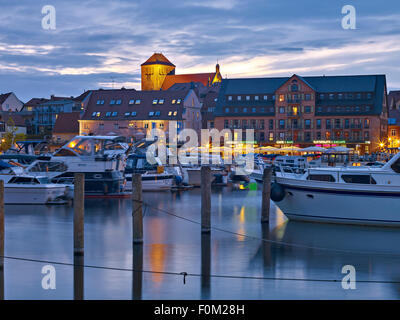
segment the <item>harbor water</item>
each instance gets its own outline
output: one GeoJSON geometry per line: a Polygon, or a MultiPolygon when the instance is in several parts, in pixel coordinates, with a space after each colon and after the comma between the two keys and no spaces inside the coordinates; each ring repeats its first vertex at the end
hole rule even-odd
{"type": "Polygon", "coordinates": [[[200,189],[178,192],[144,192],[143,199],[146,204],[144,211],[144,245],[132,247],[132,204],[130,199],[85,199],[85,246],[84,267],[73,269],[73,206],[38,206],[5,205],[5,246],[4,299],[74,299],[81,294],[84,299],[400,299],[400,230],[396,228],[386,228],[328,224],[288,221],[279,209],[271,202],[271,220],[269,225],[260,223],[261,189],[259,184],[258,190],[236,190],[229,187],[212,189],[211,236],[201,235],[200,216],[201,206],[200,189]],[[342,268],[347,265],[355,266],[356,274],[356,288],[345,290],[342,286],[342,268]],[[52,265],[56,272],[55,280],[56,288],[45,290],[42,285],[42,267],[52,265]]]}

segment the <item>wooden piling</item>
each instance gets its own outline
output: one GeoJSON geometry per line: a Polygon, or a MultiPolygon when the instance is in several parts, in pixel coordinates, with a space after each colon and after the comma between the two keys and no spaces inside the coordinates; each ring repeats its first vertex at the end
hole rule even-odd
{"type": "Polygon", "coordinates": [[[263,175],[263,182],[262,199],[261,218],[261,222],[263,223],[267,223],[269,222],[270,210],[270,199],[271,185],[272,167],[267,167],[269,168],[264,168],[263,175]]]}
{"type": "Polygon", "coordinates": [[[143,246],[141,245],[134,245],[133,248],[133,264],[132,285],[132,299],[135,300],[141,300],[142,298],[142,290],[143,274],[142,269],[143,271],[143,246]]]}
{"type": "Polygon", "coordinates": [[[210,218],[211,212],[211,168],[207,166],[202,166],[201,169],[201,233],[211,233],[211,216],[210,218]]]}
{"type": "Polygon", "coordinates": [[[133,227],[132,225],[133,231],[133,244],[143,244],[143,215],[142,192],[142,179],[141,174],[132,174],[132,205],[133,227]]]}
{"type": "Polygon", "coordinates": [[[75,173],[74,178],[74,255],[84,255],[84,194],[85,184],[84,173],[75,173]]]}
{"type": "Polygon", "coordinates": [[[201,236],[201,299],[210,299],[211,275],[211,233],[202,233],[201,236]]]}
{"type": "Polygon", "coordinates": [[[3,270],[4,266],[4,252],[5,232],[5,226],[4,205],[4,181],[0,179],[0,270],[3,270]]]}
{"type": "Polygon", "coordinates": [[[84,300],[84,256],[82,255],[74,255],[74,300],[84,300]]]}

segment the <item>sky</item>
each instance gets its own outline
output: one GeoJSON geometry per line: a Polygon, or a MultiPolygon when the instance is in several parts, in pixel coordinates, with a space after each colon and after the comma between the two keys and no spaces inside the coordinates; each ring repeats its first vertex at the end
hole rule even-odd
{"type": "Polygon", "coordinates": [[[176,74],[214,71],[218,60],[222,75],[229,78],[289,76],[296,73],[303,76],[316,75],[386,74],[388,90],[400,89],[400,1],[396,0],[318,0],[246,0],[122,0],[118,1],[82,0],[61,1],[57,0],[0,0],[0,93],[13,91],[24,103],[33,97],[48,97],[52,94],[63,96],[77,96],[86,90],[102,88],[131,88],[140,89],[140,65],[155,52],[162,52],[176,67],[176,74]],[[346,29],[342,28],[342,7],[350,4],[356,9],[356,29],[346,29]],[[42,7],[51,4],[55,9],[55,29],[51,30],[42,28],[42,7]]]}

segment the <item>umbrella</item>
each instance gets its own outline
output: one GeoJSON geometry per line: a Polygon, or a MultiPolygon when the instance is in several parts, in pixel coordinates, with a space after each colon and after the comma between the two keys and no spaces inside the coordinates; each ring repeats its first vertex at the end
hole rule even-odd
{"type": "Polygon", "coordinates": [[[309,147],[305,148],[304,148],[298,151],[305,152],[323,152],[327,150],[326,148],[314,146],[309,147]]]}
{"type": "Polygon", "coordinates": [[[287,147],[276,150],[279,151],[292,152],[301,151],[301,149],[295,146],[291,146],[293,147],[287,147]]]}
{"type": "Polygon", "coordinates": [[[352,149],[344,147],[338,146],[336,147],[334,147],[327,150],[326,152],[331,153],[338,152],[347,153],[351,151],[352,149]]]}

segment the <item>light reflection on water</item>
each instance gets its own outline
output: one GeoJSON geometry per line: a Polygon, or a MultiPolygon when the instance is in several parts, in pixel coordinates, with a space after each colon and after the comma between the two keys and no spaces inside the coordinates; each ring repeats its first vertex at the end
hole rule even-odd
{"type": "MultiPolygon", "coordinates": [[[[356,267],[358,280],[400,281],[400,229],[321,224],[288,221],[276,206],[272,206],[270,226],[260,224],[261,191],[231,190],[227,188],[213,189],[212,204],[212,226],[234,232],[234,234],[213,230],[211,238],[201,237],[199,224],[192,223],[147,207],[144,222],[144,245],[142,250],[135,247],[135,256],[132,251],[131,214],[131,203],[129,199],[97,200],[86,200],[85,229],[85,264],[127,269],[127,271],[84,268],[84,299],[199,299],[203,298],[220,299],[343,299],[399,299],[400,285],[393,283],[357,283],[357,290],[342,290],[340,282],[321,282],[231,278],[216,278],[208,275],[224,275],[261,278],[342,279],[341,269],[343,265],[350,264],[356,267]],[[160,271],[195,274],[204,276],[188,276],[184,285],[182,276],[158,273],[160,271]],[[261,238],[284,242],[293,246],[260,241],[261,238]],[[135,268],[153,272],[138,273],[129,270],[135,268]],[[258,239],[242,236],[247,235],[258,239]]],[[[64,206],[6,206],[6,255],[10,256],[72,263],[72,208],[64,206]]],[[[43,290],[41,286],[43,263],[20,261],[5,259],[4,289],[5,299],[74,299],[74,267],[57,265],[57,290],[43,290]]],[[[200,222],[200,188],[180,193],[144,193],[144,200],[152,206],[200,222]]]]}

